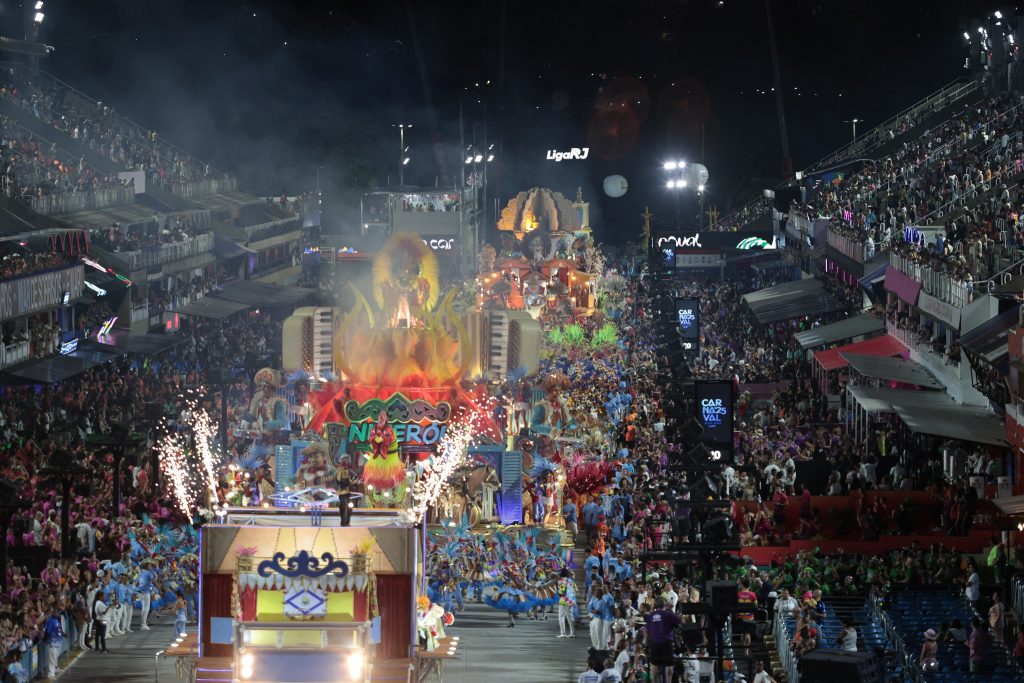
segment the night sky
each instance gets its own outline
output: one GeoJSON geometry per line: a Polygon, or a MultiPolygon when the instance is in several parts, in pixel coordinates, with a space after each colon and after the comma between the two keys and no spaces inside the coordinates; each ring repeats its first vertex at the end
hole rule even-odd
{"type": "MultiPolygon", "coordinates": [[[[579,184],[594,203],[592,222],[600,239],[618,243],[635,235],[644,204],[663,216],[673,211],[660,166],[666,157],[700,161],[702,146],[710,175],[708,202],[722,210],[781,177],[781,150],[775,106],[765,7],[763,0],[630,0],[506,1],[491,1],[323,2],[152,0],[145,2],[46,0],[46,19],[39,39],[57,48],[43,68],[89,94],[111,104],[196,155],[240,175],[244,189],[261,195],[313,188],[318,166],[333,230],[354,230],[361,189],[396,182],[400,143],[392,123],[412,123],[407,184],[451,183],[461,172],[459,104],[462,99],[467,141],[494,142],[501,150],[490,174],[491,188],[503,201],[532,185],[546,185],[571,196],[579,184]],[[589,145],[593,152],[587,162],[546,162],[546,149],[589,145]],[[616,172],[631,184],[626,196],[615,201],[601,196],[601,179],[616,172]]],[[[781,79],[793,167],[803,168],[849,139],[851,117],[877,123],[964,73],[959,25],[964,3],[773,0],[772,9],[781,63],[781,79]]],[[[9,36],[19,32],[20,9],[4,3],[0,12],[9,36]]]]}

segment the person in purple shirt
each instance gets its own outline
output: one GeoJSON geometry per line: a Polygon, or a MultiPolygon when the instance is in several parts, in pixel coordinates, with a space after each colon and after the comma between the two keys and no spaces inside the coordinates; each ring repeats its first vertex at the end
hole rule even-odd
{"type": "Polygon", "coordinates": [[[651,666],[651,679],[652,683],[668,682],[672,680],[674,657],[674,630],[682,623],[674,611],[667,609],[665,600],[659,596],[655,601],[655,610],[644,617],[648,636],[648,660],[651,666]]]}

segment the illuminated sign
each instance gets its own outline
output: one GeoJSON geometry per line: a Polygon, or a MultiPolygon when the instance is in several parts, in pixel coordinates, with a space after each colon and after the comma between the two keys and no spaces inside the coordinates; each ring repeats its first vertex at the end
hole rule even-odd
{"type": "Polygon", "coordinates": [[[679,328],[682,341],[682,349],[689,351],[699,351],[700,324],[699,319],[699,300],[692,298],[675,300],[674,314],[676,322],[679,328]]]}
{"type": "Polygon", "coordinates": [[[739,232],[717,232],[685,234],[665,234],[652,238],[652,246],[659,249],[711,250],[720,251],[749,251],[772,250],[777,248],[775,234],[770,230],[758,230],[739,232]]]}
{"type": "Polygon", "coordinates": [[[78,346],[79,341],[78,337],[67,342],[62,343],[60,350],[60,354],[64,355],[68,355],[76,351],[78,346]]]}
{"type": "Polygon", "coordinates": [[[389,425],[393,428],[397,442],[403,452],[416,452],[433,451],[446,434],[448,421],[451,415],[451,406],[446,400],[433,404],[421,399],[410,399],[398,392],[386,400],[372,399],[363,403],[353,400],[347,401],[343,407],[343,414],[348,423],[326,423],[325,428],[332,453],[338,453],[342,440],[357,451],[366,451],[370,449],[369,435],[382,410],[387,414],[389,425]]]}
{"type": "Polygon", "coordinates": [[[546,159],[558,162],[565,160],[585,160],[589,154],[589,147],[580,148],[574,147],[569,150],[564,152],[548,149],[546,159]]]}
{"type": "Polygon", "coordinates": [[[696,418],[704,430],[700,437],[700,441],[718,446],[731,445],[733,440],[733,386],[731,381],[700,381],[695,383],[696,401],[696,418]]]}
{"type": "Polygon", "coordinates": [[[431,238],[421,240],[433,250],[451,250],[455,248],[454,246],[455,238],[431,238]]]}
{"type": "Polygon", "coordinates": [[[97,337],[105,336],[110,333],[113,326],[116,322],[119,316],[113,316],[104,322],[97,334],[97,337]]]}
{"type": "Polygon", "coordinates": [[[700,234],[698,233],[692,236],[671,236],[659,238],[657,243],[659,247],[668,246],[691,248],[704,248],[700,241],[700,234]]]}
{"type": "Polygon", "coordinates": [[[85,280],[84,285],[90,289],[94,292],[99,296],[104,296],[108,293],[106,290],[95,285],[85,280]]]}

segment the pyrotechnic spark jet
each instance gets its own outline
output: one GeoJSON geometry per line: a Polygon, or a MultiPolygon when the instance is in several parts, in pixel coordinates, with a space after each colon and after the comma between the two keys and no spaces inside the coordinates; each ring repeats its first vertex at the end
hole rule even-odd
{"type": "Polygon", "coordinates": [[[480,431],[477,422],[482,416],[474,410],[465,417],[451,422],[444,438],[440,443],[432,464],[414,484],[412,492],[412,505],[405,513],[407,521],[413,524],[420,523],[427,511],[447,488],[449,479],[466,459],[468,448],[476,434],[480,431]]]}

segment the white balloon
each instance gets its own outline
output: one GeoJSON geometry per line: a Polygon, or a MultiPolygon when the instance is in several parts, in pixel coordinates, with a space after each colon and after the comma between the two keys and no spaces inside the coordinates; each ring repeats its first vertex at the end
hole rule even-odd
{"type": "Polygon", "coordinates": [[[695,188],[701,185],[706,185],[709,178],[709,173],[707,167],[699,163],[694,163],[688,167],[689,177],[690,184],[695,188]]]}
{"type": "Polygon", "coordinates": [[[603,182],[603,189],[606,195],[612,198],[616,198],[624,196],[628,189],[628,182],[625,177],[618,175],[613,175],[605,178],[603,182]]]}

